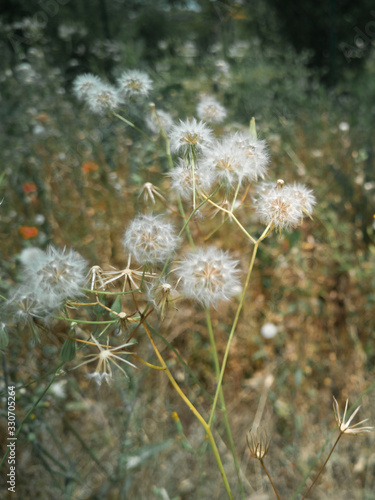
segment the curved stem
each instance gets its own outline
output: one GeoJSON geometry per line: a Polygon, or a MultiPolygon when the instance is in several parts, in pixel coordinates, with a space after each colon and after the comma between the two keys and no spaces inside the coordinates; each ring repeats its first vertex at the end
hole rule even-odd
{"type": "Polygon", "coordinates": [[[213,418],[221,386],[222,386],[223,378],[229,353],[230,347],[237,325],[244,301],[247,289],[250,279],[253,268],[258,247],[260,241],[257,241],[254,247],[244,288],[237,310],[235,317],[228,340],[219,378],[212,408],[208,423],[209,427],[212,423],[213,418]]]}
{"type": "Polygon", "coordinates": [[[169,370],[153,339],[149,329],[146,323],[144,323],[144,327],[147,335],[161,364],[164,368],[164,370],[174,388],[182,399],[202,425],[206,432],[212,448],[217,464],[221,474],[228,497],[231,500],[233,500],[233,496],[226,476],[218,450],[211,430],[209,426],[201,415],[196,408],[182,391],[169,370]]]}
{"type": "Polygon", "coordinates": [[[267,469],[263,461],[263,459],[261,459],[259,460],[271,484],[276,496],[278,500],[280,500],[280,497],[275,486],[267,469]]]}

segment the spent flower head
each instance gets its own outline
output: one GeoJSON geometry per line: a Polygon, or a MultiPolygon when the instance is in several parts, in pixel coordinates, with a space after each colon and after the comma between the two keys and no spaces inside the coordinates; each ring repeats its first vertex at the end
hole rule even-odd
{"type": "Polygon", "coordinates": [[[176,270],[182,285],[183,292],[186,297],[194,299],[198,301],[207,307],[212,306],[216,307],[220,301],[228,301],[232,297],[240,292],[241,288],[239,278],[239,271],[237,267],[238,262],[232,259],[229,254],[213,247],[206,248],[201,248],[194,252],[188,253],[180,262],[176,270]]]}
{"type": "Polygon", "coordinates": [[[365,426],[357,427],[369,420],[365,419],[355,424],[350,424],[358,412],[360,408],[360,406],[357,407],[350,417],[346,422],[346,417],[348,406],[348,399],[346,402],[343,416],[341,418],[338,402],[333,395],[333,406],[335,417],[336,422],[339,429],[341,433],[352,435],[356,435],[371,432],[374,430],[374,427],[365,426]]]}
{"type": "Polygon", "coordinates": [[[137,366],[120,356],[132,354],[130,352],[121,350],[125,347],[127,347],[134,344],[131,342],[126,343],[117,347],[109,347],[109,339],[107,339],[107,345],[104,349],[95,337],[91,336],[91,337],[99,351],[94,354],[85,355],[86,360],[75,367],[75,369],[92,362],[97,361],[97,365],[95,371],[87,376],[93,379],[100,386],[104,380],[109,383],[113,375],[111,366],[111,362],[114,365],[127,377],[125,370],[119,365],[119,361],[127,364],[135,368],[137,366]]]}
{"type": "Polygon", "coordinates": [[[141,264],[156,264],[160,262],[164,262],[168,257],[176,248],[178,244],[178,239],[173,225],[163,221],[162,217],[148,214],[146,215],[138,215],[130,224],[124,235],[123,243],[126,250],[141,264]]]}
{"type": "Polygon", "coordinates": [[[252,456],[258,460],[262,460],[268,452],[270,444],[270,439],[265,431],[260,431],[258,430],[254,433],[253,431],[249,431],[246,437],[248,447],[252,456]]]}
{"type": "Polygon", "coordinates": [[[149,76],[144,72],[137,70],[128,70],[123,72],[117,81],[121,93],[125,95],[125,97],[147,97],[151,91],[153,87],[153,83],[149,76]]]}

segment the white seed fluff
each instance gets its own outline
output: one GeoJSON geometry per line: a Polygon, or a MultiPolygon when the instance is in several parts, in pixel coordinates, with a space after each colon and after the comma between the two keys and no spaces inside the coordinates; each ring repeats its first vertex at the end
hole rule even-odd
{"type": "Polygon", "coordinates": [[[119,95],[118,91],[113,85],[107,84],[102,83],[88,91],[86,99],[88,105],[92,112],[99,114],[104,114],[109,111],[115,111],[121,103],[121,99],[119,95]]]}
{"type": "Polygon", "coordinates": [[[197,116],[202,120],[209,123],[215,123],[215,124],[223,122],[227,115],[225,108],[212,96],[208,96],[201,99],[197,107],[197,116]]]}
{"type": "Polygon", "coordinates": [[[294,196],[292,192],[284,187],[284,188],[275,187],[266,191],[259,196],[256,203],[256,208],[260,221],[266,225],[273,224],[277,230],[296,228],[301,223],[303,216],[303,208],[299,199],[294,196]]]}
{"type": "MultiPolygon", "coordinates": [[[[192,170],[184,164],[184,160],[180,160],[178,166],[171,171],[169,175],[171,178],[171,188],[180,194],[181,198],[185,200],[191,200],[193,195],[193,185],[192,170]]],[[[214,182],[215,178],[213,171],[207,168],[199,168],[194,170],[194,181],[196,190],[202,190],[207,193],[211,188],[214,182]]]]}
{"type": "Polygon", "coordinates": [[[232,259],[227,253],[214,247],[210,247],[206,249],[202,248],[194,252],[187,254],[176,270],[181,282],[183,292],[186,297],[194,299],[207,307],[211,306],[216,307],[220,301],[228,301],[232,297],[240,292],[241,288],[239,278],[239,271],[237,267],[238,262],[232,259]]]}
{"type": "Polygon", "coordinates": [[[261,331],[260,332],[263,337],[267,339],[270,339],[275,337],[277,333],[278,330],[276,325],[272,323],[266,323],[261,327],[261,331]]]}
{"type": "Polygon", "coordinates": [[[178,239],[173,225],[169,223],[164,222],[160,216],[148,215],[138,215],[130,224],[125,233],[123,241],[124,247],[140,264],[156,264],[160,262],[164,262],[168,257],[176,248],[178,244],[178,239]]]}
{"type": "Polygon", "coordinates": [[[136,70],[127,70],[122,73],[120,77],[117,81],[121,93],[125,95],[125,97],[147,97],[151,91],[153,87],[153,83],[149,76],[144,72],[136,70]]]}
{"type": "Polygon", "coordinates": [[[307,188],[304,184],[295,183],[290,186],[286,186],[284,189],[292,196],[298,200],[302,207],[303,211],[305,215],[311,215],[316,204],[316,199],[314,195],[312,190],[307,188]]]}
{"type": "Polygon", "coordinates": [[[146,124],[151,131],[156,134],[161,133],[161,127],[166,134],[169,131],[173,125],[173,120],[171,116],[168,112],[161,110],[155,110],[157,116],[155,116],[155,113],[150,113],[146,120],[146,124]]]}
{"type": "Polygon", "coordinates": [[[91,74],[83,74],[76,77],[73,83],[73,91],[79,99],[87,99],[88,93],[91,91],[96,89],[102,85],[103,83],[99,77],[95,75],[91,74]]]}
{"type": "Polygon", "coordinates": [[[213,138],[213,132],[206,124],[201,121],[199,122],[194,118],[184,122],[180,120],[180,124],[176,124],[171,128],[169,136],[170,138],[171,151],[174,153],[190,154],[193,152],[200,152],[205,147],[209,145],[213,138]]]}

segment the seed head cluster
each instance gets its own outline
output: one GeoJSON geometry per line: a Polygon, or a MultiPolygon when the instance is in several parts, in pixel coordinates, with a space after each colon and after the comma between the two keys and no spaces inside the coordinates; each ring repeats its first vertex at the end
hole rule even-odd
{"type": "Polygon", "coordinates": [[[169,135],[171,147],[171,151],[174,153],[179,153],[186,156],[192,153],[198,153],[202,151],[204,147],[207,147],[213,139],[213,131],[202,121],[198,122],[194,117],[193,119],[184,121],[180,120],[179,124],[175,124],[171,129],[169,135]]]}

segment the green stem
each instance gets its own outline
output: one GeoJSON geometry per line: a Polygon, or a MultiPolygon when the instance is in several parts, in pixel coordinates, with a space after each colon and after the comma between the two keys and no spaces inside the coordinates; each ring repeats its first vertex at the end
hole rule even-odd
{"type": "MultiPolygon", "coordinates": [[[[242,480],[241,481],[240,469],[237,458],[233,439],[226,406],[223,391],[221,386],[219,395],[220,401],[220,405],[224,420],[225,427],[229,443],[229,445],[232,455],[236,471],[241,494],[241,497],[244,498],[244,490],[242,480]]],[[[211,317],[209,309],[205,308],[207,326],[209,334],[210,341],[213,357],[216,375],[216,380],[218,380],[220,376],[220,367],[216,345],[215,339],[213,331],[211,317]]]]}
{"type": "Polygon", "coordinates": [[[115,112],[113,112],[113,115],[120,119],[120,120],[124,122],[136,130],[140,133],[148,140],[154,144],[154,140],[151,138],[146,134],[139,128],[133,123],[128,120],[115,112]]]}
{"type": "Polygon", "coordinates": [[[196,408],[182,391],[171,373],[168,368],[153,339],[148,327],[144,322],[144,327],[149,339],[158,358],[165,370],[164,370],[174,388],[179,395],[192,412],[202,425],[206,432],[212,448],[217,464],[221,474],[228,497],[231,500],[233,500],[233,496],[227,479],[219,453],[211,430],[209,426],[201,415],[196,408]]]}
{"type": "Polygon", "coordinates": [[[250,279],[253,268],[258,247],[260,241],[257,241],[254,246],[248,272],[243,291],[232,326],[225,352],[222,365],[217,387],[211,412],[208,424],[209,426],[211,425],[217,403],[218,398],[222,384],[227,361],[229,353],[230,347],[237,325],[244,301],[247,289],[250,279]]]}
{"type": "MultiPolygon", "coordinates": [[[[57,376],[59,369],[64,365],[64,361],[58,365],[58,366],[53,377],[52,376],[51,380],[41,395],[32,406],[30,410],[27,413],[19,425],[14,437],[14,441],[10,440],[10,444],[15,442],[19,435],[21,431],[24,424],[30,415],[35,409],[39,403],[43,398],[46,394],[57,376]]],[[[0,468],[1,468],[9,452],[10,448],[8,446],[6,450],[6,451],[0,463],[0,468]]]]}

